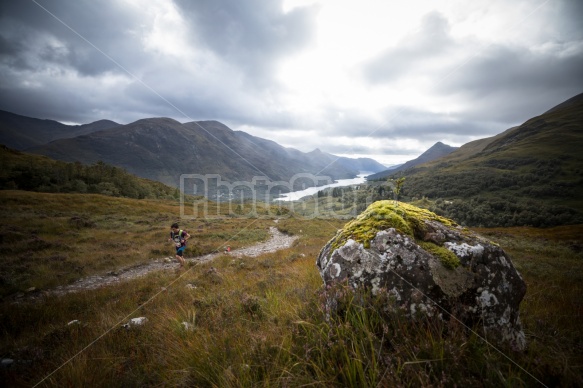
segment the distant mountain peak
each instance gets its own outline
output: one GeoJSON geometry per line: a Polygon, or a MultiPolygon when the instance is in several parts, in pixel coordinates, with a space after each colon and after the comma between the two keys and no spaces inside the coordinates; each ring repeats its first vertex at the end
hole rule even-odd
{"type": "Polygon", "coordinates": [[[439,151],[444,150],[449,151],[448,153],[456,149],[457,149],[457,147],[453,147],[444,143],[440,141],[438,141],[421,155],[420,157],[425,154],[439,150],[439,151]]]}
{"type": "Polygon", "coordinates": [[[99,120],[98,120],[89,124],[83,124],[81,125],[99,124],[109,124],[122,125],[114,121],[106,119],[101,119],[99,120]]]}
{"type": "Polygon", "coordinates": [[[396,173],[396,172],[405,170],[411,168],[420,164],[428,162],[449,154],[454,151],[458,149],[458,147],[453,147],[438,141],[438,142],[421,154],[420,156],[401,165],[396,168],[392,168],[369,176],[366,178],[370,180],[375,179],[385,178],[396,173]]]}
{"type": "Polygon", "coordinates": [[[226,127],[226,125],[219,121],[215,120],[201,120],[197,121],[193,121],[190,123],[201,123],[217,125],[224,126],[226,127]]]}
{"type": "Polygon", "coordinates": [[[137,124],[148,123],[167,124],[178,125],[182,125],[181,123],[176,120],[173,119],[168,117],[155,117],[151,118],[148,118],[140,119],[130,124],[130,125],[137,124]]]}

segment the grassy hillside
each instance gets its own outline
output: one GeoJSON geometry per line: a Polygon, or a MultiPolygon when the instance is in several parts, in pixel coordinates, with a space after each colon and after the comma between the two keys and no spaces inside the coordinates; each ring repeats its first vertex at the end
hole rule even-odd
{"type": "Polygon", "coordinates": [[[229,206],[218,207],[212,203],[207,204],[208,212],[226,219],[205,219],[194,213],[188,220],[180,220],[180,203],[175,200],[138,200],[91,194],[56,194],[0,190],[0,297],[5,297],[32,287],[41,290],[70,283],[84,276],[105,273],[121,267],[147,262],[153,258],[173,256],[174,248],[167,241],[171,223],[178,221],[183,229],[189,230],[194,240],[186,254],[193,256],[210,253],[228,243],[233,249],[266,239],[268,226],[274,223],[270,220],[229,217],[229,206]]]}
{"type": "Polygon", "coordinates": [[[583,223],[583,132],[583,99],[579,98],[532,119],[495,137],[469,143],[444,158],[405,171],[406,181],[402,192],[403,198],[411,200],[426,198],[430,200],[431,209],[466,225],[501,226],[523,225],[546,226],[583,223]]]}
{"type": "MultiPolygon", "coordinates": [[[[246,245],[265,237],[264,231],[270,224],[300,237],[291,248],[254,258],[225,256],[179,273],[152,273],[146,277],[106,288],[58,297],[36,294],[36,299],[5,297],[0,302],[0,358],[13,360],[9,367],[0,369],[0,384],[7,386],[64,386],[321,386],[536,386],[538,380],[549,386],[581,386],[583,332],[580,325],[583,246],[581,225],[543,230],[528,228],[479,230],[508,250],[529,288],[520,311],[529,346],[525,353],[515,353],[503,347],[504,356],[470,332],[452,323],[422,320],[411,324],[397,314],[388,318],[379,308],[380,299],[364,304],[348,290],[324,290],[314,262],[319,250],[345,221],[287,217],[278,221],[227,217],[212,220],[197,218],[185,221],[185,227],[195,232],[195,243],[188,249],[199,253],[219,247],[234,235],[243,236],[230,245],[246,245]],[[327,318],[322,305],[324,292],[343,292],[344,314],[327,318]],[[138,315],[149,319],[144,326],[127,329],[120,326],[138,315]]],[[[171,201],[123,199],[98,195],[29,193],[18,191],[2,191],[0,220],[3,267],[4,292],[33,286],[41,289],[74,280],[76,276],[112,270],[130,262],[170,253],[173,249],[164,242],[169,223],[177,218],[178,205],[171,201]]]]}

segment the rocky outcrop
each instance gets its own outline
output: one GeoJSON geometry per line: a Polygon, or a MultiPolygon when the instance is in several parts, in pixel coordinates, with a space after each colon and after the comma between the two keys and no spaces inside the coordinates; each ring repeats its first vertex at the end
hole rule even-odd
{"type": "Polygon", "coordinates": [[[317,265],[326,286],[344,280],[354,288],[364,287],[371,290],[373,294],[385,293],[392,305],[387,309],[400,308],[413,319],[423,316],[434,316],[444,319],[455,318],[470,326],[480,324],[488,341],[510,344],[515,350],[524,350],[525,338],[520,324],[519,305],[526,292],[526,285],[514,267],[508,255],[496,244],[431,212],[407,204],[390,201],[378,201],[369,206],[359,217],[345,225],[322,249],[317,260],[317,265]]]}

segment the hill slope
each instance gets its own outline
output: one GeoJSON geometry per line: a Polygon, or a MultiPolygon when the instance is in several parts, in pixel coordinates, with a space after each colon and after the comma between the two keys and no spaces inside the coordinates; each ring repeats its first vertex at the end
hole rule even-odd
{"type": "Polygon", "coordinates": [[[470,225],[500,226],[507,225],[523,225],[546,226],[583,222],[583,153],[583,99],[580,95],[538,116],[533,118],[496,136],[468,143],[449,155],[434,161],[420,165],[404,172],[408,179],[402,193],[410,198],[448,199],[448,203],[437,201],[434,210],[470,225]]]}

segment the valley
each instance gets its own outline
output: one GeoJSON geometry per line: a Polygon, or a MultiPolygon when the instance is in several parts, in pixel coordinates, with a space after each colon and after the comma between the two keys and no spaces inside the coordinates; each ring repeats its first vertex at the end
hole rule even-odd
{"type": "Polygon", "coordinates": [[[583,387],[583,1],[297,1],[97,1],[2,1],[0,12],[0,387],[94,387],[313,388],[455,387],[472,388],[583,387]]]}
{"type": "MultiPolygon", "coordinates": [[[[303,156],[266,140],[235,132],[214,121],[202,124],[238,154],[249,156],[250,165],[235,161],[197,165],[203,179],[214,171],[225,181],[252,177],[259,162],[269,160],[270,173],[282,179],[308,157],[311,167],[303,173],[323,175],[322,167],[341,180],[334,187],[311,187],[307,197],[290,201],[252,201],[248,197],[214,200],[178,190],[174,166],[188,165],[156,156],[167,138],[159,136],[161,130],[182,134],[181,146],[212,149],[211,138],[193,140],[193,125],[151,118],[125,126],[116,126],[34,147],[70,161],[57,160],[4,146],[0,150],[0,254],[0,330],[1,383],[6,386],[116,385],[123,386],[287,386],[291,385],[342,386],[445,386],[461,384],[487,386],[582,386],[580,372],[583,333],[580,328],[583,249],[581,208],[581,98],[575,98],[517,127],[454,149],[438,146],[446,153],[430,160],[417,159],[389,176],[340,187],[355,175],[353,169],[368,165],[370,161],[345,160],[318,150],[303,156]],[[452,320],[407,320],[397,311],[388,317],[379,307],[388,301],[342,288],[332,291],[324,289],[315,262],[322,248],[341,229],[377,201],[390,199],[396,206],[395,179],[405,178],[398,200],[449,218],[461,228],[468,227],[506,250],[528,289],[519,309],[528,350],[496,349],[477,334],[481,328],[464,329],[452,320]],[[180,272],[171,260],[174,250],[167,239],[170,224],[177,222],[193,236],[187,247],[188,266],[180,272]],[[152,160],[141,159],[149,172],[142,178],[121,167],[142,155],[156,155],[152,160]],[[343,314],[329,315],[324,302],[328,291],[342,295],[343,314]],[[111,150],[113,165],[100,160],[105,150],[111,150]],[[121,140],[122,150],[115,151],[107,142],[121,140]],[[264,158],[253,144],[264,144],[264,158]],[[128,155],[128,144],[137,147],[128,155]],[[84,141],[93,151],[80,147],[84,141]]],[[[426,247],[440,253],[439,247],[424,243],[426,247]]]]}

